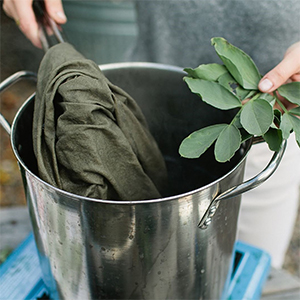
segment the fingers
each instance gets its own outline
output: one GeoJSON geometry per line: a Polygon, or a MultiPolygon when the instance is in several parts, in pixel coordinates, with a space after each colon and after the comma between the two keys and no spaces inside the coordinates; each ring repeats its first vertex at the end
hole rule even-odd
{"type": "Polygon", "coordinates": [[[264,76],[259,83],[258,88],[263,92],[267,93],[271,92],[275,90],[280,86],[289,80],[295,81],[299,81],[300,77],[300,41],[291,46],[287,51],[283,60],[273,69],[264,76]]]}
{"type": "MultiPolygon", "coordinates": [[[[39,36],[39,28],[32,8],[32,4],[33,0],[3,0],[3,9],[7,15],[15,20],[20,29],[29,40],[37,47],[41,48],[41,44],[39,36]]],[[[63,10],[63,8],[61,0],[45,0],[45,4],[46,10],[49,15],[56,23],[60,24],[64,24],[67,20],[63,10]]]]}
{"type": "Polygon", "coordinates": [[[61,0],[44,0],[45,4],[46,10],[49,15],[55,22],[59,24],[63,24],[66,23],[67,19],[64,12],[63,7],[61,0]]]}
{"type": "Polygon", "coordinates": [[[34,13],[32,9],[32,0],[24,0],[20,1],[16,0],[5,0],[3,3],[3,8],[7,15],[15,20],[20,29],[31,42],[37,47],[41,47],[38,35],[38,25],[37,25],[34,13]]]}

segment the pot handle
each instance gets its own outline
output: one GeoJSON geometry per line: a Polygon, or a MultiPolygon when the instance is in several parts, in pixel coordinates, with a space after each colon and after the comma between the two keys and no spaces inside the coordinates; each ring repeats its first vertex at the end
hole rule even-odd
{"type": "MultiPolygon", "coordinates": [[[[21,79],[25,78],[34,80],[36,81],[37,76],[35,73],[28,71],[20,71],[12,75],[0,83],[0,93],[1,93],[6,89],[8,88],[21,79]]],[[[7,133],[10,135],[11,131],[11,127],[10,123],[6,120],[2,114],[0,112],[0,123],[7,133]]]]}
{"type": "Polygon", "coordinates": [[[199,229],[206,229],[210,224],[214,215],[215,214],[221,200],[226,200],[234,197],[253,189],[261,184],[267,180],[275,171],[279,165],[285,151],[287,142],[285,139],[278,152],[275,152],[270,161],[263,171],[262,171],[257,175],[250,179],[238,185],[231,188],[215,197],[211,202],[208,208],[198,224],[199,229]]]}

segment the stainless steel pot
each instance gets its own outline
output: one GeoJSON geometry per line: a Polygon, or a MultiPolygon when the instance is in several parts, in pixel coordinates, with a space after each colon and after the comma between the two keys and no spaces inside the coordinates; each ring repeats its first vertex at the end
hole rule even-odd
{"type": "MultiPolygon", "coordinates": [[[[259,174],[247,182],[243,182],[243,177],[246,157],[253,141],[249,141],[242,146],[230,162],[223,164],[217,163],[211,150],[200,159],[192,160],[181,158],[178,153],[179,143],[193,130],[218,122],[227,122],[231,117],[229,112],[219,111],[205,104],[189,91],[182,79],[184,72],[179,68],[166,65],[146,63],[121,63],[100,66],[105,75],[114,83],[124,89],[135,98],[145,115],[152,133],[159,145],[167,164],[170,180],[170,189],[166,190],[163,198],[143,201],[117,201],[86,198],[60,190],[39,179],[36,170],[36,163],[32,148],[32,123],[34,95],[29,98],[19,110],[11,127],[1,115],[1,123],[10,134],[12,148],[20,166],[44,280],[53,298],[67,299],[226,299],[226,290],[232,267],[241,193],[251,189],[265,181],[276,170],[284,151],[284,147],[274,155],[268,166],[259,174]]],[[[1,91],[20,77],[27,76],[27,73],[19,73],[1,84],[1,91]]]]}

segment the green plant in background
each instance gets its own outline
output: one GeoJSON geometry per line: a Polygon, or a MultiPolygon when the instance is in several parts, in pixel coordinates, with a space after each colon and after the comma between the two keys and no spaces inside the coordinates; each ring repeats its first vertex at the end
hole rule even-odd
{"type": "Polygon", "coordinates": [[[180,156],[188,158],[199,158],[215,141],[214,151],[216,160],[220,162],[225,162],[229,160],[240,147],[243,142],[254,136],[262,136],[271,150],[275,151],[279,150],[283,140],[288,138],[291,132],[294,131],[298,145],[300,146],[300,119],[296,117],[300,115],[300,82],[292,82],[281,86],[272,95],[258,91],[258,83],[262,77],[253,61],[245,52],[229,43],[223,38],[217,37],[212,39],[212,43],[223,64],[204,64],[194,69],[188,68],[184,69],[188,75],[184,79],[191,91],[201,97],[203,101],[221,110],[237,109],[237,112],[230,124],[216,124],[203,128],[192,133],[182,141],[179,150],[180,156]],[[288,111],[280,100],[278,94],[292,103],[296,104],[298,107],[288,111]],[[276,101],[284,113],[273,107],[276,101]]]}

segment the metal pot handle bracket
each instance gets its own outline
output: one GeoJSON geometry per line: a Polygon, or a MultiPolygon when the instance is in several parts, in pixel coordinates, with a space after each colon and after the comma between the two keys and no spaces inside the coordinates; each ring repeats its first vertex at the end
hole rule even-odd
{"type": "MultiPolygon", "coordinates": [[[[30,79],[36,81],[37,77],[36,73],[29,71],[20,71],[12,75],[0,83],[0,93],[1,93],[6,89],[13,85],[14,84],[18,81],[25,78],[28,79],[30,79]]],[[[0,112],[0,123],[5,130],[10,136],[11,133],[11,127],[10,123],[6,120],[2,114],[0,112]]]]}
{"type": "MultiPolygon", "coordinates": [[[[208,208],[198,224],[199,229],[205,229],[211,224],[212,218],[215,214],[221,200],[226,200],[234,197],[253,189],[258,186],[264,182],[274,173],[278,166],[283,156],[284,152],[286,148],[287,141],[285,140],[282,144],[278,152],[275,152],[271,159],[269,163],[259,174],[248,180],[238,185],[231,188],[215,197],[211,202],[208,208]]],[[[257,139],[252,143],[255,144],[259,143],[262,141],[257,139]]]]}

